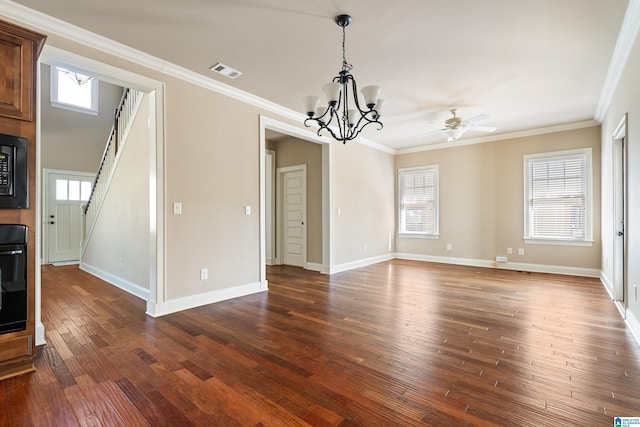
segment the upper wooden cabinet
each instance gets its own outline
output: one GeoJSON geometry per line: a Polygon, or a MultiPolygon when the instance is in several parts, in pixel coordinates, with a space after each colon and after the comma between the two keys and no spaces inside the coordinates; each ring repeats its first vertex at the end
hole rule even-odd
{"type": "Polygon", "coordinates": [[[17,27],[9,23],[0,21],[0,73],[0,116],[21,120],[32,121],[35,115],[34,100],[36,84],[36,69],[37,59],[44,43],[45,36],[23,28],[17,27]]]}

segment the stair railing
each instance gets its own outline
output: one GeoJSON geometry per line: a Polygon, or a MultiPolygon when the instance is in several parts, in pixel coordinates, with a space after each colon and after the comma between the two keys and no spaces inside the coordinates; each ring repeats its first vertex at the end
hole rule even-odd
{"type": "Polygon", "coordinates": [[[114,123],[109,134],[104,152],[95,178],[90,196],[84,207],[85,221],[85,236],[89,235],[96,219],[98,211],[106,193],[116,161],[118,152],[124,142],[132,121],[138,108],[141,99],[144,93],[133,89],[126,88],[118,106],[114,112],[114,123]]]}

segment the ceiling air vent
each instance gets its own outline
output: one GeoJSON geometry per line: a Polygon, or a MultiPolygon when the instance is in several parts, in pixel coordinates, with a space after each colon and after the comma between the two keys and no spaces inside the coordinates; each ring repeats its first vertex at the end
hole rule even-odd
{"type": "Polygon", "coordinates": [[[213,66],[210,69],[215,72],[231,79],[234,79],[242,75],[242,73],[232,68],[221,63],[218,63],[213,66]]]}

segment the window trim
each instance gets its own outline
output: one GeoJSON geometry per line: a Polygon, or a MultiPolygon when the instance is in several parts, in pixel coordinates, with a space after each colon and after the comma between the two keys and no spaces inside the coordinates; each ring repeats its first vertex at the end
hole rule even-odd
{"type": "Polygon", "coordinates": [[[523,194],[524,210],[524,242],[528,244],[551,245],[580,246],[592,246],[593,240],[593,179],[592,156],[592,148],[586,148],[574,149],[523,155],[523,174],[524,190],[523,194]],[[585,161],[585,207],[584,238],[547,238],[530,236],[530,211],[529,207],[530,197],[529,165],[531,160],[550,159],[558,159],[565,157],[584,157],[585,161]]]}
{"type": "Polygon", "coordinates": [[[432,165],[404,168],[399,168],[397,174],[397,202],[398,206],[397,210],[398,216],[398,238],[405,238],[432,239],[439,239],[439,165],[437,164],[432,165]],[[403,180],[403,175],[408,172],[420,171],[421,170],[425,171],[430,170],[434,170],[434,184],[435,190],[434,205],[434,225],[433,223],[434,232],[432,233],[401,231],[403,217],[402,213],[403,209],[403,192],[402,188],[403,180]]]}
{"type": "Polygon", "coordinates": [[[58,68],[63,68],[67,70],[74,71],[86,75],[90,75],[90,73],[59,63],[50,64],[50,104],[54,107],[97,116],[99,112],[99,80],[95,78],[91,85],[92,92],[91,97],[91,108],[87,108],[77,105],[64,102],[58,100],[58,68]]]}

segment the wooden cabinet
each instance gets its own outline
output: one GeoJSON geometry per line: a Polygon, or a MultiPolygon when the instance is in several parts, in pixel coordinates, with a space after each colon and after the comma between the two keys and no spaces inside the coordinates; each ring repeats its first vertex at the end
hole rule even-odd
{"type": "Polygon", "coordinates": [[[31,121],[35,119],[35,99],[37,58],[44,42],[44,37],[38,34],[0,21],[0,116],[21,120],[31,121]]]}
{"type": "Polygon", "coordinates": [[[33,370],[35,327],[35,276],[37,265],[37,249],[35,244],[36,212],[36,112],[37,59],[44,44],[45,36],[24,28],[0,20],[0,133],[26,138],[28,142],[28,186],[29,208],[21,209],[0,209],[0,224],[22,224],[27,226],[27,323],[26,330],[0,334],[0,379],[19,374],[33,370]]]}

